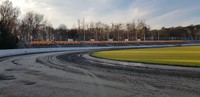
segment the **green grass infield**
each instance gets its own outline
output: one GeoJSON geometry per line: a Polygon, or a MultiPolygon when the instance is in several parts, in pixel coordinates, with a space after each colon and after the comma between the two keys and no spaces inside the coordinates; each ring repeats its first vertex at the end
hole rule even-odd
{"type": "Polygon", "coordinates": [[[170,65],[187,66],[200,67],[200,46],[187,46],[183,47],[176,47],[158,48],[152,48],[134,49],[119,50],[105,51],[97,52],[90,54],[95,57],[108,59],[115,60],[132,62],[143,63],[147,63],[165,65],[170,65]]]}

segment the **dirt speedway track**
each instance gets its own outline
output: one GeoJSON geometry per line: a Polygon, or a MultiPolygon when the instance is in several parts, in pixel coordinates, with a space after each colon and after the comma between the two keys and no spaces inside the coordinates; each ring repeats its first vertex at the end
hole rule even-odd
{"type": "Polygon", "coordinates": [[[0,97],[200,97],[200,71],[195,71],[167,70],[135,67],[127,66],[123,66],[112,64],[108,64],[83,58],[82,56],[86,52],[69,51],[61,52],[47,53],[26,55],[4,58],[0,60],[0,97]]]}

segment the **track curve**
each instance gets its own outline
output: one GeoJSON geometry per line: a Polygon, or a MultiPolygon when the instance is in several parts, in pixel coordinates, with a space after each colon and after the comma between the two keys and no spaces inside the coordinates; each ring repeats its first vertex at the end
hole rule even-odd
{"type": "Polygon", "coordinates": [[[187,72],[181,71],[177,72],[174,71],[158,70],[147,68],[141,68],[125,66],[119,66],[121,65],[103,63],[96,61],[89,60],[84,58],[83,55],[89,52],[75,51],[68,51],[64,52],[59,52],[38,54],[26,55],[11,57],[0,61],[0,97],[95,97],[159,97],[200,97],[200,78],[198,72],[194,73],[187,72]]]}

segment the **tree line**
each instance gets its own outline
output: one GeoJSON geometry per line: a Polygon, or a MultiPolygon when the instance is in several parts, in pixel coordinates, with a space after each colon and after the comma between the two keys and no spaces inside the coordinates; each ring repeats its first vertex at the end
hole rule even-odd
{"type": "Polygon", "coordinates": [[[19,19],[21,11],[18,7],[13,6],[12,1],[7,0],[0,3],[0,49],[11,48],[16,48],[18,42],[43,41],[69,41],[67,40],[74,41],[138,41],[143,40],[141,41],[150,40],[200,40],[200,25],[192,25],[185,27],[180,26],[176,27],[166,28],[162,27],[161,29],[150,30],[150,25],[146,24],[145,20],[139,20],[135,21],[133,20],[128,23],[114,23],[106,24],[102,22],[92,22],[86,23],[84,19],[80,20],[81,19],[77,20],[77,25],[70,29],[65,26],[67,25],[61,24],[58,28],[54,28],[50,22],[46,18],[43,14],[36,13],[32,11],[27,13],[23,18],[19,19]]]}

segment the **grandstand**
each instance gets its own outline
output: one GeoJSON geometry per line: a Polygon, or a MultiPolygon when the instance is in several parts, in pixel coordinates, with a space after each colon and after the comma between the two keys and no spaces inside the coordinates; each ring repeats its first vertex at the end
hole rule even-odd
{"type": "Polygon", "coordinates": [[[131,46],[148,45],[158,45],[173,44],[175,45],[182,44],[186,43],[186,41],[180,40],[170,40],[172,41],[166,40],[168,41],[69,41],[71,42],[65,41],[36,41],[28,42],[26,43],[26,47],[31,48],[54,48],[59,47],[57,48],[66,47],[101,47],[118,46],[131,46]]]}

